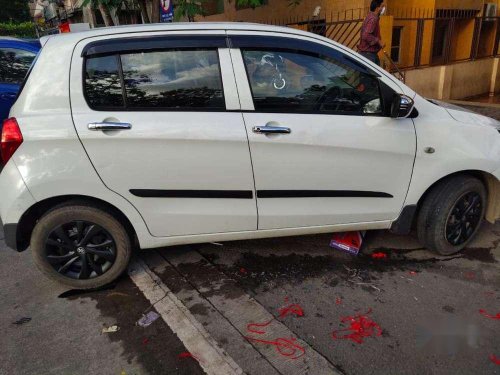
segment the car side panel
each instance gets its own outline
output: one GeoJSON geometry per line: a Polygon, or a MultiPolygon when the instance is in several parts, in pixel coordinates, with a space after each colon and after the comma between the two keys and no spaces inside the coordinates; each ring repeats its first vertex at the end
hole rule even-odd
{"type": "Polygon", "coordinates": [[[36,201],[59,196],[72,195],[85,195],[103,200],[113,205],[124,213],[132,222],[142,248],[152,246],[149,241],[150,235],[141,216],[128,201],[107,189],[97,175],[78,138],[72,122],[69,98],[69,73],[73,45],[64,43],[65,38],[50,38],[29,78],[25,88],[11,110],[11,116],[16,117],[22,132],[24,141],[12,158],[29,190],[36,201]]]}
{"type": "Polygon", "coordinates": [[[415,106],[419,112],[419,116],[414,119],[417,136],[417,150],[413,174],[405,205],[416,204],[429,187],[442,178],[457,172],[472,170],[493,173],[498,170],[500,162],[500,135],[495,128],[481,124],[466,124],[455,121],[444,108],[435,105],[417,95],[415,99],[415,106]],[[433,153],[425,152],[428,147],[435,149],[433,153]]]}

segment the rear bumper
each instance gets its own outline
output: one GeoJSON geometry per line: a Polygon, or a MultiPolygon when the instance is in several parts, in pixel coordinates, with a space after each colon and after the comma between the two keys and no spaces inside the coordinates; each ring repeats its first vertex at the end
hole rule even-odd
{"type": "MultiPolygon", "coordinates": [[[[20,241],[18,230],[18,225],[24,213],[36,202],[26,186],[15,164],[10,160],[0,174],[0,217],[3,224],[5,239],[7,246],[19,251],[23,250],[20,241]]],[[[30,239],[24,239],[25,243],[30,239]]]]}

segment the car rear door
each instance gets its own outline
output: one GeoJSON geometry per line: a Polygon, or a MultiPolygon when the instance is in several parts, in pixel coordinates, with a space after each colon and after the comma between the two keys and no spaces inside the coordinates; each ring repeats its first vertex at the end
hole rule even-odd
{"type": "Polygon", "coordinates": [[[381,228],[387,227],[387,221],[397,218],[402,208],[411,177],[416,148],[416,138],[413,121],[409,119],[393,119],[388,116],[387,104],[392,96],[395,85],[382,79],[360,62],[325,43],[305,37],[270,33],[251,33],[240,31],[230,31],[231,51],[250,146],[255,179],[259,218],[259,229],[270,229],[345,224],[354,224],[379,222],[381,228]]]}
{"type": "Polygon", "coordinates": [[[71,101],[74,123],[79,136],[95,168],[105,185],[131,202],[140,212],[153,236],[177,236],[253,230],[257,229],[257,217],[253,178],[246,131],[240,110],[235,81],[224,31],[213,31],[208,34],[201,32],[170,32],[163,34],[133,36],[123,35],[82,41],[76,46],[71,73],[71,101]]]}

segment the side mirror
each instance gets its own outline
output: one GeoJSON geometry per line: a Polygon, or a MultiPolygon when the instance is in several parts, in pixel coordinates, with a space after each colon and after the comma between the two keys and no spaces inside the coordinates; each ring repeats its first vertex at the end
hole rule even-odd
{"type": "Polygon", "coordinates": [[[391,105],[391,118],[405,118],[409,117],[412,113],[414,109],[414,103],[413,99],[406,95],[402,94],[394,94],[393,99],[391,105]]]}

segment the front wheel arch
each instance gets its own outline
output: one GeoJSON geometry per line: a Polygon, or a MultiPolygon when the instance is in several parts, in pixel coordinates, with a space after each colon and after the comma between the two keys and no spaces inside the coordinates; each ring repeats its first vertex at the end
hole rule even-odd
{"type": "Polygon", "coordinates": [[[17,251],[25,251],[29,246],[32,232],[38,220],[44,215],[56,207],[78,204],[88,205],[106,211],[115,217],[125,228],[132,244],[135,244],[138,248],[138,241],[136,231],[128,218],[123,212],[113,205],[103,200],[94,197],[82,195],[63,195],[49,198],[38,202],[29,208],[22,216],[17,226],[17,251]]]}

